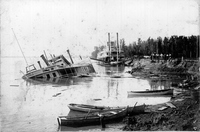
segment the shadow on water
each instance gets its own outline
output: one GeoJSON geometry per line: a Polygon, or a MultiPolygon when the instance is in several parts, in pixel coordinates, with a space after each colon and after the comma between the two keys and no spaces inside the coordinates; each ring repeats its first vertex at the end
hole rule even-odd
{"type": "Polygon", "coordinates": [[[136,95],[138,96],[129,94],[128,95],[127,97],[130,98],[141,98],[146,97],[150,98],[163,97],[172,97],[174,95],[144,95],[146,96],[142,95],[136,95]]]}
{"type": "Polygon", "coordinates": [[[30,79],[26,80],[27,84],[26,82],[27,87],[29,85],[40,85],[47,84],[52,85],[52,84],[56,85],[53,87],[60,86],[67,86],[74,85],[78,85],[82,83],[87,83],[92,82],[93,78],[94,77],[87,77],[79,78],[81,77],[77,77],[75,78],[50,78],[46,79],[48,78],[38,79],[30,79]]]}
{"type": "Polygon", "coordinates": [[[79,127],[78,129],[74,127],[60,126],[58,126],[58,131],[75,131],[79,130],[83,131],[87,131],[91,130],[89,131],[93,130],[91,131],[99,130],[97,131],[101,130],[105,130],[105,128],[101,128],[101,125],[94,125],[96,126],[92,126],[88,127],[89,126],[83,127],[79,127]]]}

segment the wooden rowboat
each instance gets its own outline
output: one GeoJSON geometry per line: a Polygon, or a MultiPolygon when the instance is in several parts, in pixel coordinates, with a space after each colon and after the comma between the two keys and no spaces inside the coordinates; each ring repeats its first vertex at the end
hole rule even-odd
{"type": "Polygon", "coordinates": [[[72,103],[68,105],[69,109],[74,111],[85,112],[98,112],[109,111],[113,111],[120,110],[126,107],[113,107],[99,106],[90,105],[82,104],[76,104],[72,103]]]}
{"type": "Polygon", "coordinates": [[[157,90],[143,91],[128,91],[128,95],[141,96],[152,96],[157,95],[155,96],[164,95],[173,95],[173,89],[166,89],[162,90],[157,90]]]}
{"type": "Polygon", "coordinates": [[[120,110],[114,111],[100,112],[92,113],[85,115],[75,117],[65,116],[60,116],[57,118],[58,122],[59,125],[62,126],[77,127],[86,126],[95,125],[99,125],[103,123],[113,123],[117,121],[122,120],[127,114],[127,108],[125,108],[120,110]]]}

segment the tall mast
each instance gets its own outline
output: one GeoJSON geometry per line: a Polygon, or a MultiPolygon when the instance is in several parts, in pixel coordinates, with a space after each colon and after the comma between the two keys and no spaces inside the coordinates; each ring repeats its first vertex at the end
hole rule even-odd
{"type": "Polygon", "coordinates": [[[28,64],[24,54],[19,43],[17,38],[14,32],[13,27],[12,29],[13,33],[17,41],[19,47],[24,58],[27,65],[28,67],[28,64]]]}

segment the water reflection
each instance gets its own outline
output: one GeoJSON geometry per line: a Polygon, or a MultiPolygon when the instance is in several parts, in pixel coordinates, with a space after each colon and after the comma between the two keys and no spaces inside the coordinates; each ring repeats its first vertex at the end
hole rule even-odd
{"type": "Polygon", "coordinates": [[[106,67],[94,64],[95,65],[93,65],[97,73],[102,76],[110,76],[117,73],[117,74],[121,74],[125,72],[126,67],[122,65],[120,66],[111,67],[109,66],[106,67]]]}
{"type": "Polygon", "coordinates": [[[84,131],[98,131],[102,130],[101,125],[94,125],[96,126],[91,126],[87,127],[89,126],[76,128],[64,126],[58,126],[58,131],[75,131],[79,130],[84,131]]]}
{"type": "Polygon", "coordinates": [[[79,78],[81,77],[77,77],[75,78],[52,78],[46,79],[48,78],[38,79],[29,79],[25,81],[27,82],[26,85],[28,86],[33,85],[37,85],[50,84],[48,85],[52,84],[60,86],[65,86],[76,85],[84,83],[89,83],[94,79],[91,77],[87,77],[79,78]]]}
{"type": "Polygon", "coordinates": [[[111,95],[112,94],[117,100],[118,96],[118,84],[119,82],[113,79],[108,79],[107,84],[108,96],[107,94],[108,99],[111,95]]]}
{"type": "Polygon", "coordinates": [[[170,87],[170,82],[172,81],[166,80],[161,80],[163,81],[159,80],[153,80],[149,79],[148,82],[149,80],[150,90],[156,90],[169,89],[170,87]]]}

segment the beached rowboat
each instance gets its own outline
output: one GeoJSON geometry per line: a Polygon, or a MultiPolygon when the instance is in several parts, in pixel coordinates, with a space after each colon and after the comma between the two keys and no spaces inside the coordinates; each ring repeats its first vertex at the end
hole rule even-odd
{"type": "Polygon", "coordinates": [[[157,90],[143,91],[128,91],[128,95],[141,96],[145,96],[160,95],[173,95],[173,89],[166,89],[162,90],[157,90]]]}
{"type": "MultiPolygon", "coordinates": [[[[67,106],[71,109],[70,110],[74,111],[83,112],[91,113],[98,112],[114,111],[119,111],[119,110],[127,108],[125,107],[126,106],[122,107],[114,107],[102,106],[98,106],[83,104],[74,104],[72,103],[67,106]]],[[[128,114],[132,115],[137,114],[145,113],[145,105],[140,105],[136,106],[136,103],[134,106],[128,107],[127,109],[128,113],[128,114]]]]}
{"type": "Polygon", "coordinates": [[[84,104],[76,104],[72,103],[68,105],[69,109],[72,110],[82,112],[97,112],[110,111],[114,111],[123,109],[126,107],[115,107],[101,106],[88,105],[84,104]]]}
{"type": "Polygon", "coordinates": [[[112,123],[118,121],[122,119],[127,115],[127,110],[129,109],[125,108],[120,110],[114,111],[99,112],[93,113],[89,113],[86,115],[79,116],[75,117],[65,116],[60,116],[57,118],[58,122],[59,125],[62,126],[79,127],[84,126],[96,125],[100,125],[103,121],[103,123],[112,123]]]}

